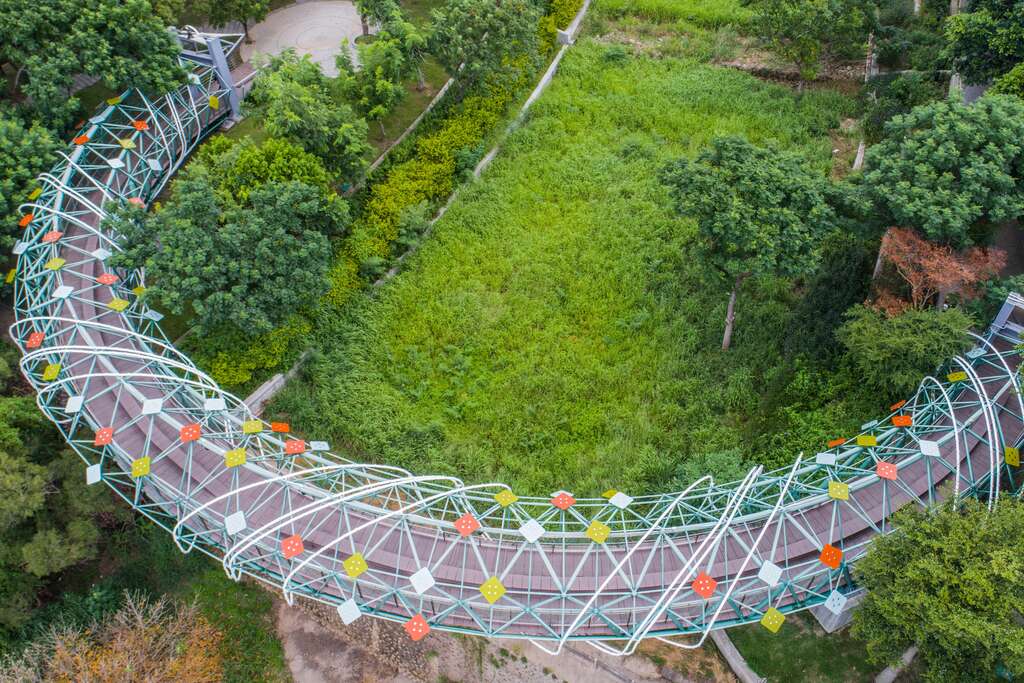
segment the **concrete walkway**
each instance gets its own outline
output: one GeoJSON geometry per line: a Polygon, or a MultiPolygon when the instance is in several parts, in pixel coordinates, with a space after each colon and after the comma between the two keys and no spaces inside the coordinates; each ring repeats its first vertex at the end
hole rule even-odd
{"type": "Polygon", "coordinates": [[[249,32],[252,44],[241,44],[241,56],[248,62],[254,54],[278,54],[292,46],[300,55],[307,54],[319,65],[328,76],[336,76],[335,57],[342,49],[342,40],[347,39],[352,46],[356,37],[362,34],[359,16],[353,3],[347,0],[319,0],[291,5],[271,12],[264,21],[250,28],[249,32]]]}

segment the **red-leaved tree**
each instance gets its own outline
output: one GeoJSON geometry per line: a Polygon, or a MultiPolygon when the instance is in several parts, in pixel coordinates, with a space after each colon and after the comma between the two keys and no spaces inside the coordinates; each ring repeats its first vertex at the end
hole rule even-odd
{"type": "Polygon", "coordinates": [[[964,298],[970,298],[976,294],[975,289],[978,284],[996,275],[1006,263],[1006,255],[1002,250],[974,247],[960,251],[930,242],[909,228],[893,227],[888,230],[883,238],[880,251],[882,259],[891,264],[910,290],[910,300],[906,301],[893,293],[885,290],[880,291],[874,305],[892,314],[906,308],[922,309],[932,304],[939,308],[943,307],[947,294],[958,293],[964,298]]]}

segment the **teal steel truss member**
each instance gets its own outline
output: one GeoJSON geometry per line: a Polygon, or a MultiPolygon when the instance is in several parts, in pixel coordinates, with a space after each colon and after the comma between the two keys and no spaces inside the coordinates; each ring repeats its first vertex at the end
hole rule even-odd
{"type": "Polygon", "coordinates": [[[145,274],[106,266],[119,238],[100,228],[109,202],[149,203],[201,140],[229,118],[238,101],[221,44],[230,58],[237,37],[181,33],[189,83],[156,100],[132,90],[110,100],[87,122],[22,207],[24,233],[15,248],[15,321],[10,331],[23,353],[21,369],[38,394],[38,404],[84,460],[89,483],[105,483],[143,514],[167,529],[184,552],[196,549],[219,559],[230,577],[251,576],[279,588],[290,603],[296,596],[333,605],[347,625],[366,615],[402,622],[411,638],[420,639],[434,629],[533,640],[555,653],[569,640],[585,640],[606,653],[629,653],[643,638],[695,634],[756,620],[776,631],[790,612],[819,604],[838,612],[855,586],[849,571],[875,535],[889,532],[892,512],[905,505],[926,505],[955,496],[978,496],[994,504],[1002,492],[1020,492],[1019,455],[1024,409],[1017,377],[1019,335],[1024,317],[1024,299],[1011,294],[991,328],[964,357],[957,357],[887,415],[777,471],[752,470],[741,482],[721,483],[705,477],[683,491],[636,497],[614,490],[597,499],[578,499],[566,490],[545,498],[521,497],[500,483],[467,485],[452,477],[415,474],[396,467],[354,462],[330,452],[327,444],[294,436],[286,424],[266,424],[171,345],[159,328],[160,316],[141,300],[145,274]]]}

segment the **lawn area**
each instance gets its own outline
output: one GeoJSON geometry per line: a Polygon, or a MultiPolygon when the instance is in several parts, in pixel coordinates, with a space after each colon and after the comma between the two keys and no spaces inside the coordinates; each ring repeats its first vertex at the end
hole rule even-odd
{"type": "MultiPolygon", "coordinates": [[[[715,134],[738,133],[800,152],[823,173],[831,166],[829,133],[853,104],[836,93],[814,92],[798,98],[791,91],[734,71],[682,58],[652,58],[585,37],[567,55],[552,86],[482,180],[465,189],[405,272],[372,297],[342,312],[324,311],[319,324],[320,357],[276,399],[266,415],[282,415],[311,437],[331,439],[335,447],[359,457],[406,467],[418,473],[453,473],[472,481],[505,481],[520,491],[543,495],[564,487],[580,495],[593,495],[612,487],[632,493],[666,488],[682,464],[703,453],[741,447],[749,459],[783,463],[804,444],[786,436],[779,451],[758,437],[788,429],[790,422],[773,414],[789,395],[769,388],[824,381],[822,373],[795,370],[782,351],[797,298],[788,283],[769,283],[743,291],[734,349],[725,355],[718,349],[728,290],[689,254],[693,226],[674,217],[657,173],[668,159],[698,151],[715,134]],[[767,410],[774,419],[752,419],[767,410]]],[[[838,400],[815,408],[830,411],[817,429],[801,424],[798,437],[816,444],[832,429],[848,429],[862,421],[838,400]]]]}
{"type": "Polygon", "coordinates": [[[426,87],[422,90],[417,90],[418,80],[414,77],[402,84],[407,94],[399,104],[380,122],[370,122],[368,132],[369,141],[373,146],[378,154],[387,149],[426,108],[434,97],[448,80],[448,76],[442,67],[431,57],[424,61],[422,68],[426,87]]]}
{"type": "Polygon", "coordinates": [[[771,682],[786,683],[870,683],[882,668],[868,663],[865,645],[850,636],[848,629],[829,635],[820,627],[812,615],[806,612],[787,615],[785,623],[776,635],[756,623],[728,630],[730,638],[754,671],[771,682]]]}
{"type": "Polygon", "coordinates": [[[424,26],[430,22],[430,13],[432,9],[440,7],[444,4],[444,0],[400,0],[401,7],[412,22],[419,26],[424,26]]]}

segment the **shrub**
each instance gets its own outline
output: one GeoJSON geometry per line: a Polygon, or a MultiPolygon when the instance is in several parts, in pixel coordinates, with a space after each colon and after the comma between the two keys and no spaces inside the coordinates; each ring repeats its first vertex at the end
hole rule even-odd
{"type": "Polygon", "coordinates": [[[892,318],[865,306],[856,306],[849,312],[847,320],[839,330],[837,336],[847,349],[851,360],[865,382],[893,396],[907,396],[913,392],[924,375],[930,374],[945,361],[970,347],[969,333],[973,320],[958,308],[941,311],[933,309],[909,310],[892,318]]]}
{"type": "Polygon", "coordinates": [[[1000,94],[1010,95],[1024,99],[1024,62],[1016,66],[1008,72],[996,79],[992,87],[989,92],[1000,94]]]}
{"type": "Polygon", "coordinates": [[[542,49],[549,50],[555,47],[557,39],[557,30],[567,28],[583,5],[583,0],[552,0],[548,14],[541,18],[539,25],[539,33],[542,49]]]}
{"type": "Polygon", "coordinates": [[[312,329],[310,322],[300,315],[291,315],[284,324],[267,333],[254,337],[243,334],[235,328],[223,328],[189,341],[193,357],[200,366],[208,370],[213,379],[223,386],[235,388],[244,386],[251,381],[255,372],[276,368],[283,364],[288,357],[296,355],[305,343],[312,329]]]}
{"type": "Polygon", "coordinates": [[[865,88],[866,110],[863,121],[864,134],[869,142],[874,143],[882,139],[884,132],[884,124],[897,115],[909,113],[914,107],[930,103],[943,97],[943,86],[931,77],[920,74],[902,74],[891,80],[883,80],[877,79],[865,88]]]}

